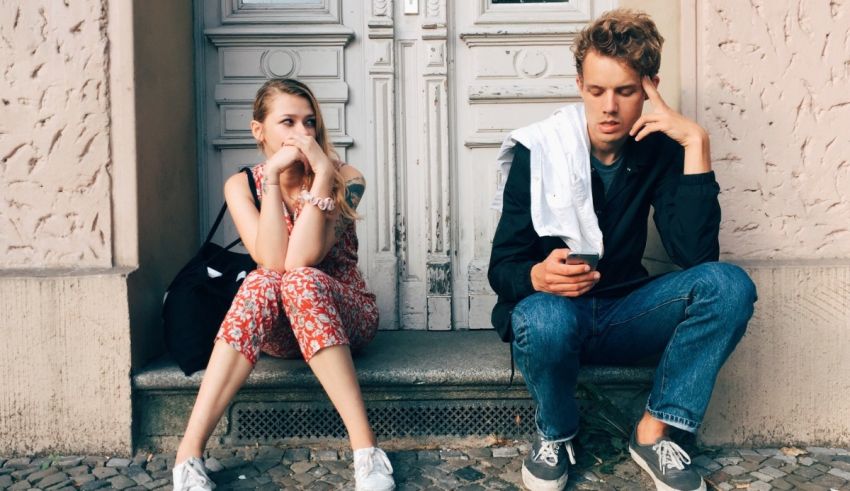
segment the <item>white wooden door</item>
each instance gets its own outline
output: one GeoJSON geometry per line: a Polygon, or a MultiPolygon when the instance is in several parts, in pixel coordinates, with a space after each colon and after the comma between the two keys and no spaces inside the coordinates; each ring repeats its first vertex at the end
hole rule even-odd
{"type": "MultiPolygon", "coordinates": [[[[253,93],[270,76],[295,77],[308,83],[316,92],[333,140],[342,157],[362,170],[367,180],[367,191],[359,210],[364,218],[358,225],[360,265],[379,302],[382,329],[490,329],[489,314],[495,298],[485,279],[491,240],[498,217],[489,207],[498,180],[494,159],[500,142],[510,130],[541,119],[566,101],[578,99],[570,46],[577,31],[599,13],[613,7],[617,0],[520,1],[509,0],[195,0],[199,25],[199,90],[202,190],[204,231],[222,203],[222,181],[241,167],[261,160],[249,131],[253,93]]],[[[217,239],[222,242],[236,235],[229,221],[217,239]]]]}
{"type": "MultiPolygon", "coordinates": [[[[392,148],[391,132],[380,138],[376,137],[367,90],[371,90],[365,64],[364,37],[371,5],[359,0],[196,0],[198,106],[200,183],[202,206],[202,234],[206,233],[223,201],[222,190],[224,180],[240,168],[263,160],[249,131],[252,103],[256,91],[265,80],[272,77],[292,77],[307,83],[317,95],[332,140],[341,157],[361,170],[367,181],[367,191],[358,211],[365,219],[358,224],[360,265],[370,286],[378,295],[383,329],[397,327],[397,286],[393,269],[395,249],[393,204],[395,184],[387,180],[388,173],[392,176],[394,160],[379,152],[388,145],[392,148]]],[[[238,235],[228,217],[216,237],[217,243],[225,243],[238,235]]]]}
{"type": "Polygon", "coordinates": [[[498,214],[490,209],[498,178],[495,159],[500,144],[511,130],[545,118],[555,109],[567,102],[579,99],[575,81],[576,73],[571,48],[577,32],[599,14],[616,6],[616,0],[523,1],[517,0],[469,0],[454,2],[455,49],[454,70],[456,174],[453,179],[457,186],[456,220],[460,224],[456,263],[457,267],[453,288],[457,299],[455,306],[457,324],[472,329],[491,329],[490,312],[496,299],[488,283],[486,274],[493,235],[498,221],[498,214]]]}

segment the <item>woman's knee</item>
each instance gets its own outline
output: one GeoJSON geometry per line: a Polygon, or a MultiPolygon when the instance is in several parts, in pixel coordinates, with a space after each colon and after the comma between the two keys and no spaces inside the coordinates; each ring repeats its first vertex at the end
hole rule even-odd
{"type": "Polygon", "coordinates": [[[326,280],[327,274],[318,269],[311,267],[299,267],[286,272],[282,277],[282,282],[284,295],[295,293],[307,289],[311,290],[316,289],[323,289],[326,285],[326,280]]]}
{"type": "Polygon", "coordinates": [[[517,304],[513,311],[512,318],[512,324],[515,340],[519,348],[534,352],[536,356],[560,359],[567,353],[576,353],[580,348],[581,340],[579,323],[574,305],[569,299],[546,293],[536,293],[517,304]]]}

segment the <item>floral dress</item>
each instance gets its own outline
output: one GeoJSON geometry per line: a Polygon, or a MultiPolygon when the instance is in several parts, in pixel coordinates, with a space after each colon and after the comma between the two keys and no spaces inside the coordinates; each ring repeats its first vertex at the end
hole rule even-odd
{"type": "MultiPolygon", "coordinates": [[[[349,221],[340,237],[320,264],[313,267],[301,267],[282,273],[260,267],[248,274],[237,293],[216,337],[223,340],[246,357],[252,364],[256,364],[260,351],[276,357],[293,358],[300,354],[308,362],[317,351],[330,346],[349,345],[354,352],[373,339],[378,328],[378,312],[375,295],[368,291],[357,265],[358,243],[354,221],[349,221]]],[[[263,163],[252,168],[259,198],[262,199],[263,163]]],[[[298,214],[293,218],[286,212],[287,231],[291,233],[298,214]]]]}

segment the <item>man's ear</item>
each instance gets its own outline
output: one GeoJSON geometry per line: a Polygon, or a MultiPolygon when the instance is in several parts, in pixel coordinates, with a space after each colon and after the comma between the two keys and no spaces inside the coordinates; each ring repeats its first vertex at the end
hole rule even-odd
{"type": "Polygon", "coordinates": [[[583,80],[581,75],[578,75],[576,78],[576,84],[579,91],[580,93],[583,89],[583,80]]]}
{"type": "MultiPolygon", "coordinates": [[[[650,79],[656,89],[658,88],[660,82],[660,78],[657,74],[650,79]]],[[[644,96],[645,100],[648,100],[648,96],[644,91],[644,96]]]]}

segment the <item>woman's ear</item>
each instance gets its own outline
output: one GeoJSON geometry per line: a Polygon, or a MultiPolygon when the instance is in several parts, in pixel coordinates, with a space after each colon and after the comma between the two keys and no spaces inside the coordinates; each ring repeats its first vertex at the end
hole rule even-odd
{"type": "Polygon", "coordinates": [[[255,120],[251,120],[251,130],[253,138],[259,143],[262,144],[264,143],[264,139],[263,124],[255,120]]]}

